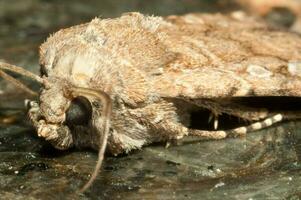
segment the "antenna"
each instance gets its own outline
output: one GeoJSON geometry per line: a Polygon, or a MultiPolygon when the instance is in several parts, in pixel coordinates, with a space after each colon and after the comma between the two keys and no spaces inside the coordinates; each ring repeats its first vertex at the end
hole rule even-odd
{"type": "Polygon", "coordinates": [[[43,79],[39,76],[24,69],[25,68],[20,67],[10,64],[4,62],[0,62],[0,71],[1,69],[6,70],[17,73],[18,74],[25,76],[40,83],[43,83],[43,79]]]}
{"type": "Polygon", "coordinates": [[[10,71],[21,75],[24,76],[31,78],[31,79],[40,83],[43,83],[43,79],[37,75],[30,72],[20,67],[6,63],[2,62],[0,62],[0,76],[2,77],[13,84],[17,87],[23,90],[33,96],[37,96],[38,94],[19,81],[13,77],[3,71],[4,70],[10,71]]]}
{"type": "Polygon", "coordinates": [[[90,96],[90,97],[98,99],[102,104],[103,105],[103,109],[101,114],[101,118],[97,116],[94,120],[94,126],[98,126],[96,128],[97,133],[99,136],[99,146],[98,159],[94,170],[89,180],[80,190],[81,193],[85,192],[92,184],[95,180],[98,174],[101,167],[103,161],[107,143],[110,127],[110,120],[112,112],[112,103],[109,95],[103,91],[92,89],[77,87],[72,87],[69,92],[71,92],[72,97],[83,96],[90,96]]]}
{"type": "Polygon", "coordinates": [[[0,76],[2,77],[9,82],[10,82],[16,86],[17,87],[23,90],[29,94],[33,96],[37,96],[38,94],[19,81],[6,73],[0,70],[0,76]]]}

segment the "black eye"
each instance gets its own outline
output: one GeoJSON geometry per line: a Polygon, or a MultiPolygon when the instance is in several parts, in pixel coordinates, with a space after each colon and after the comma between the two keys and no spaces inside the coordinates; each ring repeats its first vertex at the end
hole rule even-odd
{"type": "Polygon", "coordinates": [[[66,124],[71,126],[74,125],[87,125],[92,115],[92,108],[90,103],[86,98],[82,97],[78,97],[78,98],[73,99],[66,113],[66,124]]]}

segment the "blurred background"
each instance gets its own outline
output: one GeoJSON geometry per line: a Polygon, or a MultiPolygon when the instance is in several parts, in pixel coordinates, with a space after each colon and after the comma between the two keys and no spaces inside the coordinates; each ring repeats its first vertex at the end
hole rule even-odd
{"type": "MultiPolygon", "coordinates": [[[[301,127],[300,122],[288,122],[263,131],[259,131],[244,139],[229,139],[221,141],[191,142],[186,144],[165,149],[162,144],[147,147],[140,151],[118,157],[107,157],[101,173],[93,187],[84,196],[73,196],[75,191],[83,185],[94,167],[96,156],[95,152],[73,150],[66,152],[55,151],[50,145],[36,137],[35,133],[27,123],[23,105],[23,101],[26,95],[12,85],[0,79],[0,199],[52,199],[56,198],[105,199],[247,199],[301,199],[301,127]]],[[[39,45],[51,34],[63,28],[82,23],[87,22],[96,17],[106,18],[119,16],[125,12],[137,11],[150,15],[178,15],[193,12],[228,13],[242,11],[255,16],[260,20],[264,20],[274,28],[301,33],[301,0],[140,0],[64,0],[0,0],[0,60],[22,66],[35,73],[39,73],[38,54],[39,45]]],[[[17,75],[13,76],[37,89],[37,85],[17,75]]]]}

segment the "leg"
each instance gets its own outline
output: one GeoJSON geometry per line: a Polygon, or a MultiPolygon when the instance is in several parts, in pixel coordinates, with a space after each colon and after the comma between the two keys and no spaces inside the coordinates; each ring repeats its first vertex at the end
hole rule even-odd
{"type": "Polygon", "coordinates": [[[184,138],[183,137],[188,134],[188,128],[183,125],[179,120],[180,117],[178,116],[177,109],[174,104],[165,101],[161,101],[161,102],[150,104],[142,108],[138,108],[130,110],[130,117],[144,126],[148,127],[148,136],[144,136],[152,139],[147,143],[173,140],[184,138]]]}
{"type": "Polygon", "coordinates": [[[283,120],[283,115],[281,114],[277,114],[273,116],[268,118],[260,122],[256,122],[251,124],[247,126],[239,127],[234,129],[221,131],[207,131],[191,129],[189,131],[189,135],[192,136],[196,136],[201,137],[205,139],[223,139],[227,137],[231,137],[244,136],[249,132],[250,132],[263,129],[283,120]]]}
{"type": "Polygon", "coordinates": [[[202,108],[205,108],[209,110],[214,114],[212,115],[217,117],[217,116],[223,113],[234,116],[249,121],[254,121],[261,120],[267,118],[270,114],[267,109],[261,108],[253,108],[241,105],[238,103],[234,103],[230,101],[225,100],[219,101],[212,99],[198,99],[196,100],[187,100],[193,104],[202,108]]]}

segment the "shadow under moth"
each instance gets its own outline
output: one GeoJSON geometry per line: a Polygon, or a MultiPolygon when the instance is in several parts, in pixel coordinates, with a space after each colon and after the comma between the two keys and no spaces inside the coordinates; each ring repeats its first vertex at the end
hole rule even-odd
{"type": "Polygon", "coordinates": [[[95,18],[91,22],[63,29],[52,35],[40,46],[40,62],[41,76],[30,73],[22,68],[6,63],[0,63],[0,75],[21,88],[32,94],[36,93],[3,71],[11,71],[31,78],[41,84],[38,101],[28,101],[28,116],[38,135],[51,143],[55,148],[63,150],[73,147],[88,147],[99,151],[97,164],[91,178],[81,190],[85,191],[95,179],[100,169],[105,152],[115,155],[137,149],[154,142],[165,142],[176,141],[186,136],[194,136],[204,139],[223,139],[229,137],[244,136],[249,132],[265,128],[283,120],[299,119],[301,112],[294,109],[294,103],[301,101],[301,38],[299,34],[273,29],[251,17],[234,14],[229,15],[211,14],[189,14],[182,16],[170,16],[163,18],[143,15],[138,13],[128,13],[116,19],[103,19],[95,18]],[[219,116],[229,115],[241,119],[246,123],[240,126],[232,127],[219,127],[219,116]],[[199,119],[197,115],[205,110],[209,112],[207,119],[199,119]],[[278,104],[271,109],[269,105],[278,100],[278,104]],[[289,103],[291,109],[285,109],[289,103]]]}

